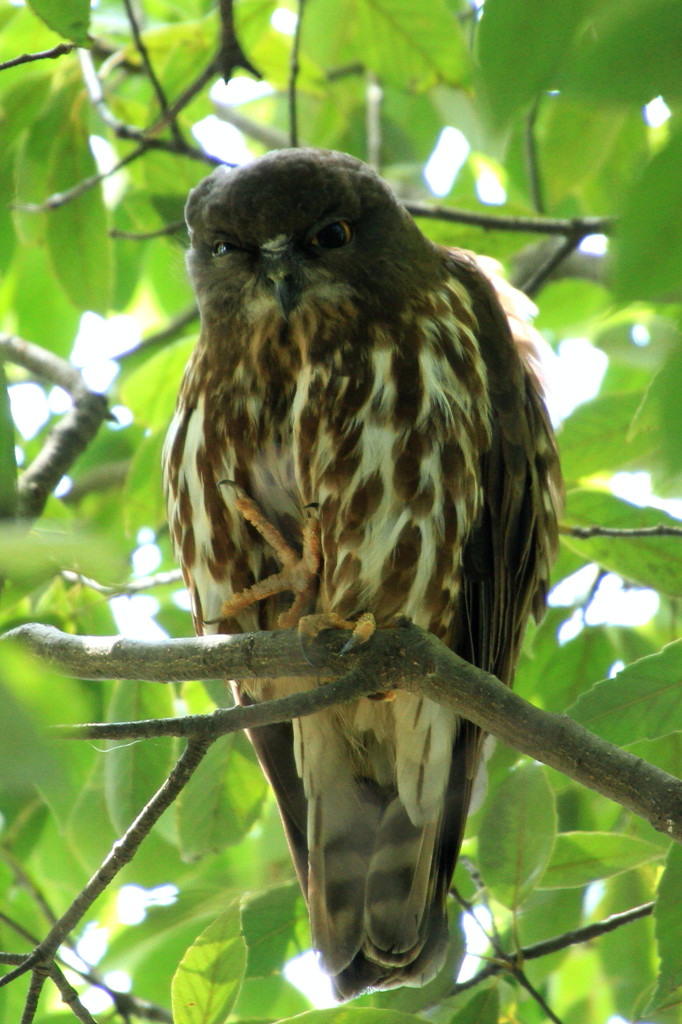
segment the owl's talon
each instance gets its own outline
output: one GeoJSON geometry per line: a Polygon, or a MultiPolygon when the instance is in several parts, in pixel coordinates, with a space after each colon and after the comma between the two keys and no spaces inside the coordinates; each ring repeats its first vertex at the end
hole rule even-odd
{"type": "Polygon", "coordinates": [[[224,479],[218,485],[231,485],[237,492],[236,509],[245,520],[252,525],[271,548],[282,566],[282,571],[271,575],[234,595],[222,604],[219,619],[205,620],[205,624],[214,624],[234,616],[239,612],[260,601],[280,593],[293,592],[294,598],[292,606],[278,617],[279,628],[292,628],[296,626],[315,595],[316,583],[320,562],[320,530],[317,515],[318,503],[311,503],[304,508],[307,514],[302,531],[302,552],[300,556],[287,542],[281,533],[266,517],[260,508],[235,481],[224,479]]]}
{"type": "Polygon", "coordinates": [[[376,622],[372,613],[366,612],[362,614],[355,620],[349,620],[334,612],[325,612],[327,613],[314,614],[301,618],[298,624],[299,634],[313,639],[321,632],[326,629],[339,629],[351,631],[351,635],[340,652],[340,656],[368,641],[376,630],[376,622]]]}

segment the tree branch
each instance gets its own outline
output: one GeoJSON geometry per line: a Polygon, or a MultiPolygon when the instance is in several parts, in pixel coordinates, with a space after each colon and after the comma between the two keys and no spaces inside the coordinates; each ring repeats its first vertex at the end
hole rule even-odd
{"type": "Polygon", "coordinates": [[[59,575],[69,583],[81,585],[107,597],[137,594],[159,586],[182,584],[182,575],[180,570],[173,570],[165,572],[161,572],[139,578],[129,583],[118,585],[105,585],[79,573],[68,570],[62,570],[59,575]]]}
{"type": "Polygon", "coordinates": [[[554,272],[574,251],[584,235],[572,235],[568,234],[560,242],[549,256],[529,274],[527,278],[520,283],[519,287],[531,298],[535,296],[541,287],[554,272]]]}
{"type": "Polygon", "coordinates": [[[76,48],[76,44],[72,43],[61,43],[50,49],[33,53],[25,53],[21,55],[4,62],[0,63],[0,71],[24,64],[45,59],[54,59],[72,52],[76,48]]]}
{"type": "Polygon", "coordinates": [[[651,527],[623,528],[617,528],[594,525],[585,527],[575,526],[559,526],[559,533],[581,539],[587,539],[598,536],[624,538],[647,537],[665,537],[669,536],[682,537],[682,526],[678,527],[665,524],[658,524],[651,527]]]}
{"type": "Polygon", "coordinates": [[[18,480],[18,512],[21,519],[34,519],[42,513],[48,497],[63,476],[89,444],[109,414],[108,405],[105,397],[88,389],[78,371],[63,359],[38,346],[15,336],[1,335],[0,340],[0,357],[22,366],[46,380],[67,390],[73,399],[73,406],[58,422],[48,436],[40,452],[18,480]]]}
{"type": "Polygon", "coordinates": [[[682,781],[598,737],[566,716],[550,713],[534,707],[489,674],[465,662],[431,635],[412,625],[377,631],[369,643],[342,657],[338,655],[347,636],[326,630],[304,651],[298,634],[287,630],[253,634],[207,637],[146,643],[115,637],[75,637],[43,625],[24,625],[7,633],[1,641],[20,640],[52,666],[81,678],[127,678],[152,680],[226,678],[265,678],[284,675],[317,680],[336,680],[308,691],[256,705],[217,711],[210,715],[141,723],[69,727],[68,736],[190,735],[211,738],[238,729],[251,728],[296,717],[376,692],[404,688],[452,709],[517,750],[552,767],[639,815],[664,834],[682,843],[682,781]]]}
{"type": "Polygon", "coordinates": [[[62,916],[43,939],[19,966],[0,979],[0,987],[7,985],[29,970],[36,972],[39,968],[48,973],[51,969],[56,951],[72,929],[81,919],[95,900],[107,887],[124,866],[131,860],[144,839],[163,812],[176,798],[193,774],[208,749],[208,741],[193,739],[188,744],[168,777],[129,827],[123,837],[115,842],[111,850],[99,868],[62,916]]]}
{"type": "Polygon", "coordinates": [[[523,948],[508,956],[503,956],[489,963],[468,980],[454,985],[448,996],[451,997],[476,986],[488,978],[501,973],[513,967],[517,960],[525,961],[543,957],[575,945],[590,941],[616,929],[652,914],[655,903],[650,902],[626,911],[613,914],[604,919],[523,948]]]}
{"type": "Polygon", "coordinates": [[[297,19],[291,47],[288,87],[289,131],[289,143],[291,147],[298,147],[299,141],[297,103],[297,81],[300,68],[299,59],[299,53],[305,0],[298,0],[296,13],[297,19]]]}
{"type": "Polygon", "coordinates": [[[168,102],[164,91],[151,63],[147,49],[141,34],[139,26],[132,5],[132,0],[123,0],[126,13],[135,45],[141,59],[143,67],[157,98],[162,118],[169,124],[175,143],[181,146],[185,144],[175,117],[170,114],[168,102]]]}
{"type": "Polygon", "coordinates": [[[613,218],[599,217],[572,218],[568,219],[558,218],[510,216],[480,213],[453,209],[414,201],[406,201],[402,204],[413,216],[454,222],[482,228],[486,230],[499,230],[517,232],[567,236],[581,239],[592,234],[612,234],[615,222],[613,218]]]}
{"type": "Polygon", "coordinates": [[[260,74],[246,58],[236,37],[233,14],[233,0],[220,0],[221,39],[219,60],[222,76],[225,82],[229,81],[236,66],[240,67],[257,79],[261,78],[260,74]]]}

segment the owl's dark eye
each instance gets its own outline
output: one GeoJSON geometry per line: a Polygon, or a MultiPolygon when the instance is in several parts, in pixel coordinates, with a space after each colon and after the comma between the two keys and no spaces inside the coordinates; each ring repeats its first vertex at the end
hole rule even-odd
{"type": "Polygon", "coordinates": [[[352,237],[352,230],[350,224],[344,220],[339,220],[330,223],[322,228],[311,237],[310,244],[327,249],[333,249],[343,247],[351,241],[352,237]]]}
{"type": "Polygon", "coordinates": [[[216,257],[220,257],[228,253],[237,249],[235,245],[230,243],[223,239],[216,239],[212,246],[212,256],[216,257]]]}

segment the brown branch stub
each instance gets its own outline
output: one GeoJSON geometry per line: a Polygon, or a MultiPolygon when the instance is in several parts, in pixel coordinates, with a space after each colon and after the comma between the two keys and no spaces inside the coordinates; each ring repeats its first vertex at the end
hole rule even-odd
{"type": "Polygon", "coordinates": [[[186,735],[209,739],[235,729],[252,728],[307,714],[378,691],[405,688],[452,709],[517,750],[548,765],[637,814],[671,839],[682,843],[682,781],[594,735],[567,716],[545,712],[528,703],[494,677],[462,660],[434,637],[415,626],[377,631],[370,642],[348,655],[338,656],[346,638],[335,631],[324,631],[304,653],[296,632],[283,631],[142,643],[121,638],[74,637],[47,626],[22,626],[6,634],[4,639],[19,640],[54,666],[82,678],[127,678],[152,680],[225,678],[265,678],[284,675],[334,681],[286,698],[189,719],[172,719],[136,725],[98,726],[88,733],[71,726],[69,735],[116,735],[186,735]]]}
{"type": "Polygon", "coordinates": [[[221,75],[226,83],[232,76],[235,67],[240,67],[248,73],[260,80],[261,75],[247,59],[236,37],[233,10],[233,0],[220,0],[221,39],[219,59],[221,75]]]}

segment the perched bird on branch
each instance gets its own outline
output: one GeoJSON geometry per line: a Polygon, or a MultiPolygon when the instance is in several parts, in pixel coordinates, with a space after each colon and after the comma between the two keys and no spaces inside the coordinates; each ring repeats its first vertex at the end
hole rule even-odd
{"type": "MultiPolygon", "coordinates": [[[[188,262],[201,313],[201,335],[185,373],[163,455],[171,535],[191,595],[198,634],[296,627],[305,635],[330,625],[349,629],[354,644],[403,615],[430,631],[469,661],[511,684],[526,621],[543,612],[561,489],[555,445],[533,360],[533,329],[523,320],[523,297],[499,279],[491,284],[484,260],[429,242],[384,182],[365,164],[342,153],[300,148],[275,152],[233,171],[221,166],[191,192],[186,210],[191,242],[188,262]]],[[[309,907],[312,941],[341,998],[369,988],[424,984],[443,964],[447,942],[446,901],[480,760],[482,734],[471,723],[419,696],[397,691],[252,732],[252,742],[277,798],[296,869],[309,907]]],[[[237,700],[249,704],[325,683],[288,678],[236,682],[237,700]]]]}

